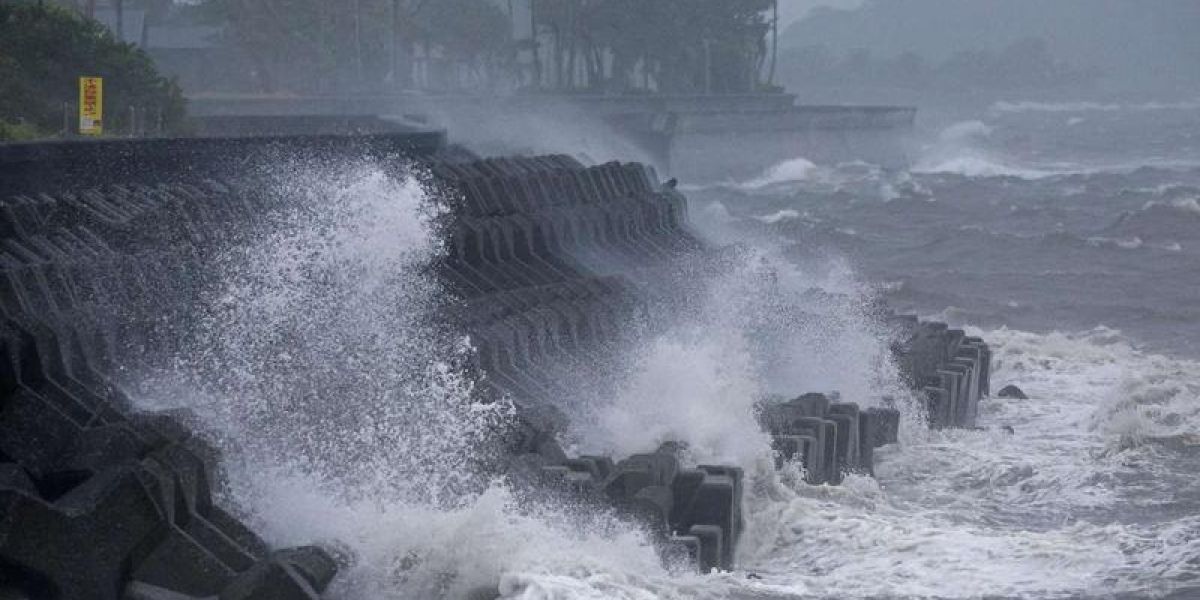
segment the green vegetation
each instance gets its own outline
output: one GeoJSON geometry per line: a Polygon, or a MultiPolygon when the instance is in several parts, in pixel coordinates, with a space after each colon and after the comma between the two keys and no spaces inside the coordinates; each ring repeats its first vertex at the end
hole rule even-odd
{"type": "Polygon", "coordinates": [[[48,4],[0,2],[0,140],[25,139],[60,134],[64,126],[64,103],[68,105],[69,123],[73,129],[77,121],[75,105],[78,101],[78,76],[99,76],[104,78],[105,131],[109,133],[125,133],[132,129],[130,106],[144,117],[137,117],[143,127],[154,130],[161,115],[163,130],[169,132],[180,128],[184,115],[184,100],[178,86],[159,75],[150,59],[134,46],[117,41],[105,27],[64,8],[48,4]]]}

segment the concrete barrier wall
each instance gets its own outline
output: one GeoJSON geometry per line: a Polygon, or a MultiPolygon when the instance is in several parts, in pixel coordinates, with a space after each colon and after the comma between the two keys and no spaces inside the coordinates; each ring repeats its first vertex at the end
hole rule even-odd
{"type": "Polygon", "coordinates": [[[192,138],[107,138],[103,139],[0,144],[0,194],[5,196],[79,190],[120,183],[146,184],[199,181],[205,178],[222,177],[256,163],[287,158],[298,159],[326,156],[348,157],[431,156],[446,146],[445,132],[437,131],[410,131],[367,135],[323,135],[192,138]]]}

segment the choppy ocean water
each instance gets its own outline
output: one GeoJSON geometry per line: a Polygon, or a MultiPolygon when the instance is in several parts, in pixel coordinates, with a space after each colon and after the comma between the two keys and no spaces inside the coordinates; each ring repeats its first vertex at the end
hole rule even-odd
{"type": "Polygon", "coordinates": [[[687,441],[696,461],[737,463],[748,470],[745,530],[735,572],[696,576],[662,565],[644,535],[610,514],[582,520],[568,507],[529,500],[499,481],[480,481],[473,468],[488,452],[487,430],[503,409],[470,404],[470,384],[454,367],[471,348],[426,317],[440,291],[423,266],[441,251],[429,223],[431,197],[416,180],[357,166],[284,186],[295,210],[280,216],[270,234],[223,257],[195,363],[178,374],[142,382],[148,405],[186,404],[199,412],[227,453],[225,501],[278,544],[327,543],[352,563],[333,586],[332,597],[351,599],[457,597],[498,585],[504,598],[1200,598],[1200,318],[1200,108],[1195,105],[1005,104],[929,127],[909,169],[887,170],[862,162],[817,167],[799,155],[750,180],[698,185],[683,182],[697,229],[745,248],[729,273],[703,285],[698,312],[632,350],[620,392],[580,414],[567,442],[576,450],[634,454],[667,439],[687,441]],[[991,399],[981,407],[980,431],[928,431],[910,407],[897,445],[878,451],[876,479],[851,476],[842,487],[807,486],[790,471],[776,472],[751,410],[761,395],[835,389],[864,406],[903,391],[886,359],[887,341],[860,309],[874,295],[896,308],[964,326],[993,344],[993,390],[1016,383],[1029,400],[991,399]],[[784,297],[815,316],[796,326],[784,297]],[[815,287],[840,296],[805,295],[815,287]]]}
{"type": "Polygon", "coordinates": [[[888,171],[863,163],[819,167],[800,158],[777,166],[758,179],[692,189],[694,218],[729,239],[745,236],[778,246],[792,260],[811,269],[844,263],[896,308],[965,326],[986,338],[996,350],[993,392],[1009,382],[1023,387],[1030,400],[993,399],[984,406],[979,431],[917,433],[882,456],[877,481],[771,506],[774,535],[747,549],[745,560],[771,574],[749,586],[785,596],[845,597],[1200,598],[1200,495],[1195,458],[1200,454],[1200,141],[1200,107],[1192,103],[1131,105],[1000,103],[972,118],[939,126],[922,143],[911,169],[888,171]]]}

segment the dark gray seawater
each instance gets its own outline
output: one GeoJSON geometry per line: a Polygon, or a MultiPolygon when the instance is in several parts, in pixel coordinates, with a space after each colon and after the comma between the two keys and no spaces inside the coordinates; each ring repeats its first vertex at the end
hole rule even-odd
{"type": "Polygon", "coordinates": [[[684,441],[697,462],[740,465],[747,470],[746,520],[735,571],[701,576],[667,568],[642,532],[606,514],[582,523],[569,507],[532,504],[500,481],[473,481],[472,459],[489,457],[488,436],[504,407],[471,405],[471,381],[454,366],[472,351],[468,340],[447,337],[427,312],[440,291],[424,266],[443,249],[431,224],[438,200],[416,177],[353,164],[304,177],[282,164],[279,193],[291,208],[268,233],[223,256],[198,357],[218,357],[145,382],[148,407],[188,406],[206,419],[226,451],[227,499],[276,545],[330,543],[352,559],[330,593],[340,600],[463,597],[470,589],[498,587],[504,598],[759,598],[1034,598],[1200,598],[1200,311],[1200,106],[1002,104],[931,126],[910,169],[888,170],[862,163],[817,167],[799,155],[752,180],[702,186],[685,184],[695,225],[719,241],[743,243],[726,272],[698,285],[697,312],[629,350],[627,376],[606,398],[582,397],[568,441],[572,452],[633,454],[670,440],[684,441]],[[967,327],[993,344],[993,388],[1014,382],[1026,390],[1029,400],[990,399],[981,406],[980,431],[929,431],[889,361],[888,341],[861,310],[869,294],[881,294],[893,306],[967,327]],[[769,440],[755,423],[754,404],[762,396],[831,389],[866,407],[892,394],[904,409],[900,443],[877,451],[875,478],[850,475],[842,486],[808,486],[792,467],[776,472],[769,440]],[[215,394],[196,381],[222,383],[215,394]]]}
{"type": "Polygon", "coordinates": [[[1049,104],[1003,103],[929,127],[909,170],[886,170],[863,162],[819,167],[800,157],[770,169],[755,180],[689,188],[694,220],[714,235],[772,245],[808,272],[847,268],[895,307],[976,330],[997,349],[993,391],[1010,382],[1025,388],[1030,400],[993,399],[983,408],[982,431],[917,434],[883,456],[878,481],[815,493],[764,509],[781,524],[742,557],[748,569],[760,564],[766,578],[747,587],[767,596],[1006,598],[1200,598],[1200,294],[1200,103],[1049,104]]]}
{"type": "Polygon", "coordinates": [[[1123,110],[1113,105],[1068,105],[1032,106],[998,104],[978,119],[952,124],[925,142],[911,171],[886,172],[867,164],[846,164],[833,169],[797,163],[755,181],[692,192],[701,209],[717,201],[736,219],[756,219],[791,246],[796,259],[842,254],[869,280],[885,287],[887,300],[899,308],[927,313],[945,310],[949,319],[985,327],[1007,326],[1027,330],[1086,329],[1102,325],[1118,329],[1146,347],[1194,356],[1200,353],[1200,135],[1200,107],[1173,108],[1145,105],[1123,110]]]}

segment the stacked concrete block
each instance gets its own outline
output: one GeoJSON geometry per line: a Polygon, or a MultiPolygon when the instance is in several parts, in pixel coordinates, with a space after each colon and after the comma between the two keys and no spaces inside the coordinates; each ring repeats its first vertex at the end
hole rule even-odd
{"type": "MultiPolygon", "coordinates": [[[[759,417],[764,429],[771,434],[779,462],[797,460],[804,465],[807,482],[815,484],[838,484],[846,472],[874,473],[874,449],[897,441],[900,415],[894,408],[873,407],[863,410],[855,403],[839,403],[824,394],[809,393],[788,401],[763,403],[759,417]]],[[[919,321],[915,316],[889,314],[883,315],[894,334],[893,356],[903,376],[924,402],[930,426],[936,428],[956,427],[970,428],[975,426],[979,401],[990,393],[990,349],[981,339],[967,336],[960,330],[951,329],[943,323],[919,321]]]]}
{"type": "Polygon", "coordinates": [[[567,368],[579,376],[604,379],[597,369],[628,333],[628,323],[643,313],[647,305],[633,279],[638,272],[651,271],[695,256],[704,247],[686,228],[686,201],[673,191],[661,189],[652,171],[640,165],[612,163],[589,168],[564,155],[435,163],[430,167],[434,177],[446,190],[453,210],[448,226],[449,250],[439,270],[449,289],[463,300],[464,325],[479,348],[479,362],[492,387],[516,397],[551,403],[571,395],[555,372],[567,368]]]}
{"type": "Polygon", "coordinates": [[[31,597],[98,599],[123,597],[136,586],[145,598],[198,597],[263,597],[237,594],[241,589],[275,593],[281,598],[315,598],[337,571],[332,559],[316,548],[281,554],[270,552],[265,543],[211,500],[215,452],[188,431],[174,415],[130,414],[129,404],[120,391],[106,384],[84,359],[70,357],[69,342],[47,327],[6,318],[0,331],[0,475],[0,579],[31,597]],[[278,569],[284,574],[266,580],[256,574],[264,568],[278,569]]]}
{"type": "MultiPolygon", "coordinates": [[[[652,171],[638,165],[613,163],[587,168],[566,156],[495,159],[432,166],[433,175],[451,191],[455,210],[448,256],[441,269],[448,286],[464,300],[462,322],[475,341],[488,386],[535,406],[553,406],[576,393],[570,386],[581,378],[592,381],[612,380],[615,374],[603,371],[613,353],[625,347],[630,323],[649,308],[643,281],[655,280],[654,272],[699,258],[705,247],[686,227],[686,201],[674,191],[661,189],[652,171]]],[[[606,457],[566,458],[550,440],[553,433],[533,427],[514,447],[514,471],[527,479],[533,470],[540,485],[569,492],[577,502],[614,507],[638,520],[655,536],[665,558],[687,558],[703,572],[732,568],[735,547],[742,528],[740,511],[742,475],[738,468],[714,466],[683,469],[672,445],[614,463],[606,457]]]]}
{"type": "Polygon", "coordinates": [[[202,182],[198,185],[120,186],[54,195],[26,195],[0,199],[0,553],[0,582],[30,598],[316,598],[333,577],[337,564],[317,548],[275,552],[235,518],[212,503],[211,492],[217,456],[174,415],[137,413],[112,379],[116,356],[125,362],[165,354],[179,341],[193,289],[191,277],[207,249],[233,225],[251,221],[254,210],[245,200],[234,200],[223,186],[202,182]]]}
{"type": "Polygon", "coordinates": [[[759,417],[765,431],[771,434],[779,463],[796,460],[805,467],[806,481],[814,485],[839,483],[847,472],[871,473],[873,469],[873,449],[895,441],[899,421],[898,412],[893,409],[875,408],[861,410],[857,404],[835,402],[826,394],[810,393],[784,402],[765,403],[760,408],[759,417]]]}
{"type": "Polygon", "coordinates": [[[563,492],[572,501],[613,508],[619,513],[638,522],[653,539],[665,561],[676,559],[686,561],[702,573],[733,568],[737,542],[744,528],[741,507],[743,488],[743,474],[740,468],[708,465],[686,468],[680,462],[677,444],[666,443],[654,452],[634,455],[615,463],[609,457],[597,456],[564,457],[560,450],[548,452],[544,445],[539,452],[519,457],[518,462],[528,469],[536,469],[540,485],[563,492]]]}
{"type": "Polygon", "coordinates": [[[902,374],[912,386],[923,393],[930,424],[934,428],[975,427],[980,399],[990,394],[990,371],[991,351],[982,339],[965,335],[964,331],[950,328],[944,323],[919,321],[916,317],[907,315],[891,315],[886,318],[897,338],[893,350],[902,374]]]}

